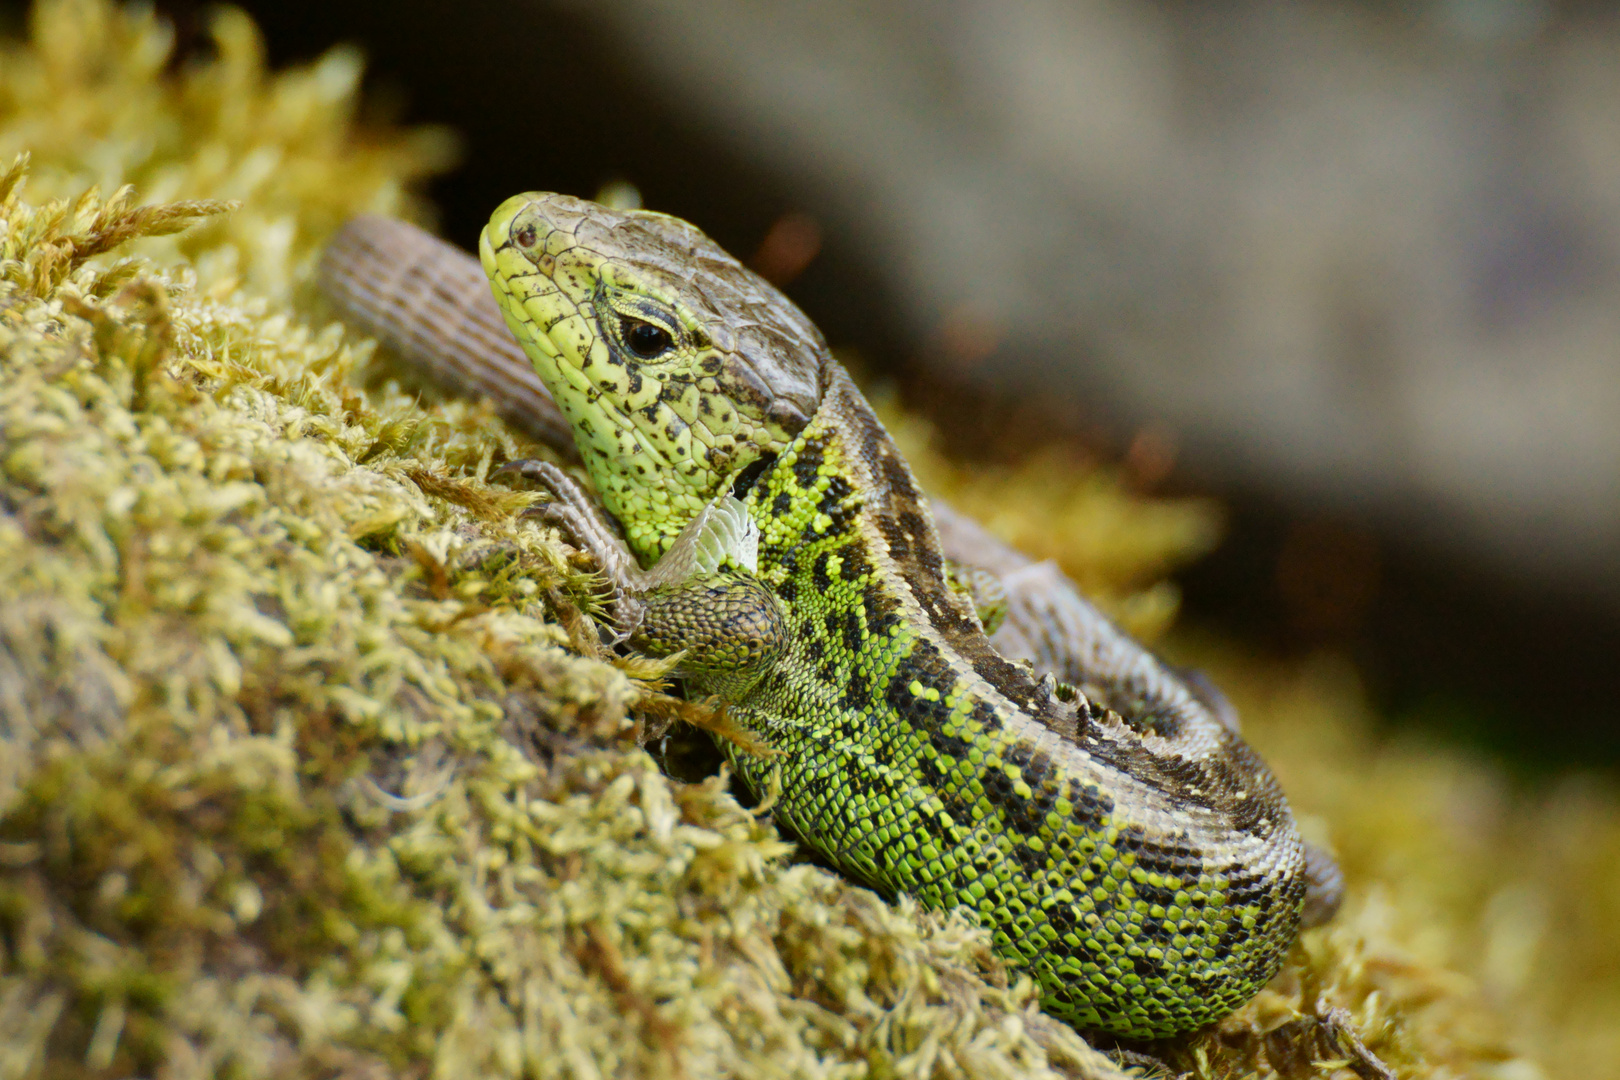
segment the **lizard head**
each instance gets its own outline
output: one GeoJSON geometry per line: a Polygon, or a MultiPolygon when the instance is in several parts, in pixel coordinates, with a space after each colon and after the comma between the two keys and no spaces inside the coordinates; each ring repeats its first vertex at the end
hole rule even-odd
{"type": "Polygon", "coordinates": [[[807,423],[819,400],[827,346],[813,324],[791,302],[683,220],[652,212],[616,210],[565,195],[530,193],[510,198],[494,212],[480,239],[480,256],[506,320],[571,425],[599,496],[625,527],[631,547],[645,563],[655,559],[688,521],[750,464],[783,449],[807,423]]]}

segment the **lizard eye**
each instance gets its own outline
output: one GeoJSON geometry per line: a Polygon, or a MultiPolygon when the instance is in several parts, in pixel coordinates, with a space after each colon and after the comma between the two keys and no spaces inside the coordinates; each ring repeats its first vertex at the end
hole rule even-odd
{"type": "Polygon", "coordinates": [[[621,320],[621,336],[629,350],[641,359],[650,360],[663,354],[673,347],[673,339],[669,331],[652,323],[626,317],[621,320]]]}

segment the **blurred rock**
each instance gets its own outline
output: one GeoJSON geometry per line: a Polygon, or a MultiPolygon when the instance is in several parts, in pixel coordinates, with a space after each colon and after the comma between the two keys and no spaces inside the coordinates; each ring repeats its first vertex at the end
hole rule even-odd
{"type": "Polygon", "coordinates": [[[708,124],[714,138],[769,161],[831,232],[862,238],[913,342],[965,322],[994,329],[994,349],[972,351],[941,374],[1011,394],[1071,401],[1122,429],[1157,421],[1178,433],[1188,461],[1213,478],[1365,518],[1435,551],[1464,552],[1541,586],[1600,591],[1620,605],[1620,172],[1620,32],[1611,16],[1557,17],[1542,3],[1456,0],[1430,5],[1224,4],[962,0],[956,3],[699,0],[629,0],[592,9],[641,68],[708,124]]]}

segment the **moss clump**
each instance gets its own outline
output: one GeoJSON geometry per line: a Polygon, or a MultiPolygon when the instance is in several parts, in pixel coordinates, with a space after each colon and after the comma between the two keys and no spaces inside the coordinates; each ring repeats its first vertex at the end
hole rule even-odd
{"type": "MultiPolygon", "coordinates": [[[[366,343],[309,325],[303,290],[315,252],[339,220],[361,210],[422,216],[409,185],[446,158],[443,134],[354,130],[357,59],[339,50],[306,68],[271,76],[246,17],[220,14],[213,60],[170,70],[168,33],[149,16],[96,0],[52,0],[36,7],[30,42],[0,43],[0,168],[26,149],[0,183],[0,1042],[0,1077],[121,1075],[1111,1077],[1119,1070],[1034,1009],[1029,984],[1009,979],[974,926],[879,899],[791,856],[766,817],[739,808],[720,780],[672,782],[636,744],[650,726],[691,711],[658,692],[658,668],[601,658],[581,617],[596,600],[577,553],[515,514],[530,497],[486,482],[495,463],[540,452],[471,402],[423,406],[397,388],[366,343]]],[[[1508,1016],[1535,1042],[1541,1030],[1516,1001],[1587,1018],[1562,1021],[1591,1077],[1606,1063],[1592,1017],[1616,992],[1596,966],[1612,953],[1616,801],[1601,785],[1521,802],[1487,769],[1431,748],[1381,747],[1344,680],[1254,664],[1207,642],[1190,652],[1228,684],[1301,807],[1346,856],[1353,898],[1337,925],[1307,936],[1274,986],[1212,1033],[1152,1050],[1171,1066],[1204,1077],[1377,1075],[1369,1049],[1403,1077],[1541,1076],[1503,1033],[1508,1016]],[[1457,811],[1481,822],[1482,848],[1437,839],[1457,811]],[[1514,853],[1551,834],[1564,839],[1510,872],[1514,853]],[[1567,923],[1597,943],[1586,950],[1549,929],[1567,923]],[[1586,980],[1548,991],[1561,972],[1586,980]],[[1480,968],[1477,987],[1450,970],[1480,968]]],[[[953,470],[912,439],[922,472],[965,508],[1014,503],[1028,512],[998,524],[1039,554],[1055,556],[1141,628],[1163,627],[1175,605],[1159,576],[1211,537],[1213,511],[1131,497],[1104,474],[1050,463],[992,478],[953,470]]]]}
{"type": "Polygon", "coordinates": [[[238,200],[239,210],[202,228],[162,240],[142,240],[125,250],[170,264],[187,260],[202,291],[221,297],[240,287],[252,296],[280,300],[305,281],[326,237],[354,213],[371,212],[425,219],[429,208],[411,193],[412,185],[454,158],[454,139],[442,129],[361,132],[355,124],[362,61],[356,50],[338,47],[310,65],[272,76],[266,69],[263,45],[250,19],[237,9],[221,8],[211,26],[215,59],[172,67],[173,32],[147,8],[110,9],[105,0],[55,0],[33,6],[27,42],[0,39],[0,163],[23,151],[33,156],[30,189],[34,200],[73,198],[94,185],[106,193],[132,183],[148,204],[183,199],[238,200]]]}

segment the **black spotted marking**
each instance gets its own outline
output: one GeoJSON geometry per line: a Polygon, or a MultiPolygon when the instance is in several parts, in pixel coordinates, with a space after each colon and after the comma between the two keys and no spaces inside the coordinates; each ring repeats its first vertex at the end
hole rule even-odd
{"type": "Polygon", "coordinates": [[[832,587],[832,579],[829,572],[829,563],[832,553],[827,551],[822,551],[816,558],[812,568],[812,582],[817,590],[824,593],[832,587]]]}
{"type": "Polygon", "coordinates": [[[1128,957],[1134,974],[1145,980],[1158,980],[1163,978],[1164,968],[1162,961],[1154,959],[1145,955],[1128,957]]]}
{"type": "Polygon", "coordinates": [[[869,583],[862,593],[861,608],[867,628],[875,637],[885,637],[892,631],[903,623],[903,616],[900,612],[898,602],[875,583],[869,583]]]}
{"type": "Polygon", "coordinates": [[[1003,808],[1009,825],[1013,830],[1024,835],[1034,835],[1045,827],[1047,817],[1054,809],[1060,790],[1057,770],[1049,755],[1033,748],[1028,742],[1016,742],[1004,752],[1005,762],[1018,768],[1020,777],[1031,792],[1028,797],[1014,798],[1003,808]]]}
{"type": "MultiPolygon", "coordinates": [[[[1075,946],[1064,945],[1064,950],[1082,964],[1105,970],[1110,966],[1109,958],[1100,943],[1085,934],[1078,935],[1079,944],[1075,946]]],[[[1090,991],[1091,987],[1085,987],[1084,990],[1090,991]]]]}
{"type": "Polygon", "coordinates": [[[928,618],[931,625],[939,627],[951,610],[943,606],[939,594],[932,590],[924,588],[916,588],[914,582],[913,593],[919,604],[928,618]]]}
{"type": "Polygon", "coordinates": [[[1031,743],[1021,741],[1009,747],[1005,753],[1007,762],[1017,767],[1032,792],[1031,800],[1034,804],[1049,806],[1055,800],[1058,769],[1048,753],[1031,743]]]}
{"type": "Polygon", "coordinates": [[[1175,739],[1182,735],[1186,726],[1185,719],[1173,712],[1161,709],[1137,714],[1122,714],[1128,725],[1139,732],[1155,734],[1166,739],[1175,739]]]}
{"type": "Polygon", "coordinates": [[[934,756],[925,754],[920,756],[916,764],[925,781],[932,787],[937,788],[942,786],[946,778],[946,774],[940,766],[934,756]]]}
{"type": "Polygon", "coordinates": [[[911,686],[914,680],[910,674],[902,670],[891,677],[884,689],[883,700],[892,712],[912,727],[929,730],[941,727],[948,717],[949,713],[943,701],[935,701],[912,693],[911,686]]]}
{"type": "Polygon", "coordinates": [[[898,517],[900,527],[918,549],[920,557],[926,558],[931,555],[935,561],[942,563],[940,555],[930,547],[916,542],[928,535],[928,525],[920,514],[914,510],[905,510],[898,517]]]}
{"type": "Polygon", "coordinates": [[[975,620],[954,602],[945,579],[943,557],[934,541],[932,530],[925,518],[915,509],[908,509],[895,516],[884,514],[876,516],[876,523],[892,559],[899,564],[903,578],[931,625],[951,638],[953,645],[962,648],[977,634],[979,650],[991,652],[975,620]]]}
{"type": "MultiPolygon", "coordinates": [[[[1174,905],[1177,890],[1166,886],[1155,885],[1148,881],[1138,882],[1133,880],[1132,884],[1137,897],[1151,905],[1156,905],[1167,909],[1174,905]]],[[[1142,867],[1150,873],[1162,872],[1142,867]]]]}
{"type": "Polygon", "coordinates": [[[885,516],[878,519],[877,524],[887,546],[891,557],[897,562],[908,562],[911,552],[911,540],[904,531],[900,523],[892,518],[885,516]]]}
{"type": "Polygon", "coordinates": [[[1017,795],[1015,781],[1001,768],[989,768],[981,775],[981,782],[986,800],[1005,813],[1010,810],[1022,811],[1023,800],[1017,795]]]}
{"type": "Polygon", "coordinates": [[[1076,926],[1075,912],[1072,904],[1060,901],[1050,894],[1042,898],[1041,907],[1049,921],[1060,934],[1074,930],[1076,926]]]}
{"type": "Polygon", "coordinates": [[[849,524],[859,515],[860,505],[857,500],[847,500],[824,511],[831,522],[830,532],[839,535],[844,535],[850,533],[849,524]]]}
{"type": "Polygon", "coordinates": [[[1003,719],[994,704],[986,700],[978,699],[974,701],[970,714],[970,724],[977,729],[989,732],[999,731],[1003,726],[1003,719]]]}
{"type": "Polygon", "coordinates": [[[858,667],[851,668],[840,702],[844,707],[852,712],[863,716],[870,712],[872,705],[871,688],[868,678],[858,667]]]}
{"type": "Polygon", "coordinates": [[[937,753],[959,761],[966,757],[971,746],[967,741],[956,735],[948,734],[942,729],[936,729],[928,732],[928,737],[932,746],[937,753]]]}
{"type": "Polygon", "coordinates": [[[1067,797],[1071,805],[1071,816],[1079,820],[1088,831],[1099,832],[1103,830],[1115,809],[1114,799],[1094,783],[1085,783],[1076,778],[1069,778],[1067,797]]]}
{"type": "Polygon", "coordinates": [[[860,611],[852,607],[844,613],[840,629],[845,647],[850,653],[859,655],[864,641],[860,611]]]}
{"type": "Polygon", "coordinates": [[[1180,789],[1186,790],[1196,787],[1201,787],[1210,782],[1206,768],[1197,761],[1176,756],[1172,756],[1164,760],[1161,766],[1161,775],[1172,781],[1180,789]]]}
{"type": "Polygon", "coordinates": [[[913,643],[911,653],[884,687],[884,700],[893,712],[914,726],[930,731],[941,728],[949,717],[947,698],[955,681],[948,661],[930,641],[919,639],[913,643]],[[913,684],[925,691],[934,691],[938,700],[914,693],[913,684]]]}
{"type": "Polygon", "coordinates": [[[837,473],[830,477],[818,503],[818,511],[831,516],[841,509],[844,501],[855,492],[853,487],[845,477],[837,473]]]}
{"type": "Polygon", "coordinates": [[[796,579],[789,577],[780,582],[775,591],[777,595],[783,602],[791,605],[797,600],[799,593],[799,587],[796,579]]]}
{"type": "Polygon", "coordinates": [[[1027,709],[1049,729],[1072,738],[1078,728],[1072,709],[1052,700],[1039,686],[1031,672],[1006,660],[990,646],[975,618],[951,599],[944,577],[943,560],[921,506],[921,495],[880,424],[863,402],[852,399],[846,412],[852,445],[878,447],[877,452],[866,456],[887,482],[891,511],[872,513],[872,521],[909,588],[933,626],[972,668],[1021,709],[1027,709]]]}
{"type": "Polygon", "coordinates": [[[1235,830],[1265,841],[1279,824],[1269,809],[1282,798],[1257,754],[1238,738],[1228,739],[1225,752],[1194,760],[1175,755],[1159,756],[1138,745],[1105,740],[1092,750],[1097,757],[1157,787],[1178,792],[1178,798],[1187,805],[1200,807],[1228,819],[1235,830]]]}
{"type": "MultiPolygon", "coordinates": [[[[1060,702],[1027,671],[994,653],[959,595],[944,588],[943,560],[925,506],[905,501],[917,488],[852,390],[830,402],[832,421],[792,469],[777,470],[752,492],[760,508],[797,518],[814,511],[835,522],[853,509],[861,515],[859,530],[794,530],[767,553],[773,582],[782,572],[794,577],[800,599],[790,610],[799,658],[780,690],[750,690],[751,698],[773,709],[786,698],[788,721],[816,721],[781,744],[822,781],[811,798],[800,781],[783,800],[782,818],[830,838],[820,848],[849,872],[897,873],[895,851],[922,838],[905,830],[908,820],[886,812],[868,821],[894,776],[861,763],[904,748],[909,779],[930,787],[920,827],[964,856],[978,846],[976,822],[988,811],[1001,854],[980,856],[979,867],[993,872],[985,901],[974,905],[998,924],[997,948],[1030,954],[1043,950],[1157,982],[1190,980],[1176,967],[1163,972],[1139,952],[1168,946],[1180,929],[1133,909],[1173,907],[1174,881],[1191,883],[1204,873],[1229,886],[1233,904],[1265,887],[1265,882],[1238,880],[1225,865],[1209,865],[1187,836],[1154,838],[1125,828],[1119,847],[1145,875],[1165,875],[1161,886],[1130,879],[1119,896],[1100,905],[1100,916],[1136,927],[1136,938],[1121,945],[1092,941],[1077,947],[1030,932],[1043,920],[1061,935],[1085,938],[1093,932],[1089,896],[1077,905],[1048,904],[1039,887],[1063,888],[1074,873],[1113,869],[1096,861],[1101,834],[1120,823],[1113,800],[1063,766],[1068,752],[1047,739],[1006,739],[1002,763],[1018,777],[972,765],[976,730],[1023,729],[1008,704],[1078,744],[1100,766],[1113,766],[1153,784],[1154,768],[1205,781],[1210,803],[1235,802],[1238,779],[1249,781],[1248,803],[1273,807],[1270,818],[1254,814],[1254,829],[1275,830],[1287,814],[1243,772],[1200,771],[1195,761],[1143,757],[1136,739],[1120,739],[1119,718],[1084,701],[1060,702]],[[980,676],[1000,692],[959,706],[974,711],[955,737],[944,735],[946,687],[978,682],[980,676]],[[1048,835],[1047,821],[1060,802],[1073,808],[1068,828],[1048,835]],[[878,728],[885,718],[902,718],[916,735],[878,728]],[[914,683],[940,692],[939,703],[911,693],[914,683]],[[827,467],[849,461],[853,470],[842,478],[827,467]],[[845,769],[869,774],[850,783],[845,769]]],[[[1115,986],[1096,998],[1089,987],[1046,986],[1050,1001],[1068,1002],[1082,1018],[1158,1008],[1152,986],[1115,986]]],[[[1230,949],[1235,963],[1284,947],[1241,937],[1230,949]]],[[[1274,890],[1255,903],[1265,925],[1283,925],[1274,890]]],[[[1209,912],[1212,942],[1232,921],[1230,912],[1209,912]]],[[[1133,717],[1139,726],[1164,731],[1164,718],[1133,717]]],[[[1253,981],[1262,982],[1276,964],[1262,960],[1253,981]]]]}
{"type": "Polygon", "coordinates": [[[1241,921],[1234,913],[1214,946],[1215,957],[1214,964],[1222,964],[1231,958],[1234,948],[1241,942],[1248,937],[1248,933],[1242,925],[1241,921]]]}
{"type": "Polygon", "coordinates": [[[879,466],[884,481],[895,500],[901,502],[920,503],[923,495],[917,488],[907,467],[899,455],[891,451],[880,455],[879,466]]]}
{"type": "Polygon", "coordinates": [[[792,471],[801,489],[808,491],[814,486],[821,468],[825,462],[825,445],[820,439],[810,439],[801,444],[792,471]]]}

